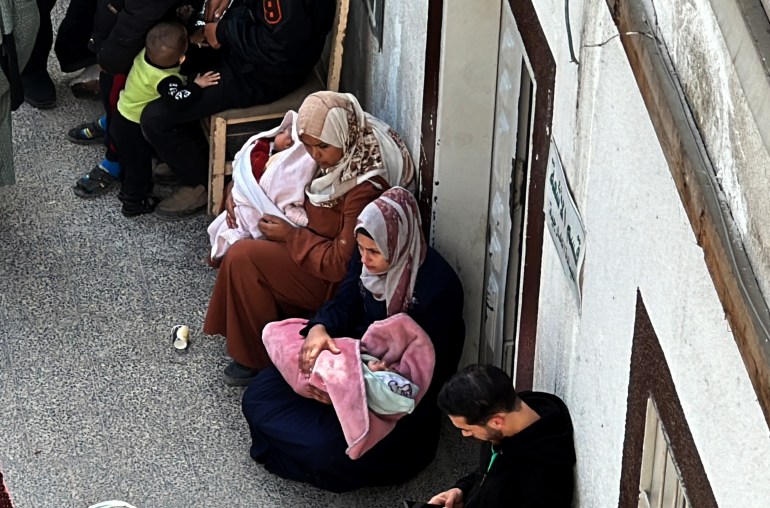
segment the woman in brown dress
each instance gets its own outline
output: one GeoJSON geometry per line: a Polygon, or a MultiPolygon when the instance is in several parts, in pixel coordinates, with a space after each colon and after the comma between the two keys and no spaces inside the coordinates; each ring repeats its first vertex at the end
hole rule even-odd
{"type": "MultiPolygon", "coordinates": [[[[298,228],[274,216],[265,215],[258,224],[265,238],[240,240],[228,250],[222,262],[204,324],[204,332],[211,335],[218,334],[226,337],[228,353],[233,361],[225,368],[224,379],[227,384],[235,386],[247,385],[270,361],[261,340],[262,328],[270,321],[314,312],[328,299],[344,276],[356,245],[353,232],[360,211],[390,186],[411,184],[414,172],[413,162],[401,138],[383,122],[364,112],[353,95],[330,92],[318,92],[307,97],[298,111],[297,126],[300,139],[319,166],[318,174],[306,189],[305,209],[308,217],[308,227],[298,228]]],[[[235,225],[232,200],[227,198],[228,224],[235,225]]]]}

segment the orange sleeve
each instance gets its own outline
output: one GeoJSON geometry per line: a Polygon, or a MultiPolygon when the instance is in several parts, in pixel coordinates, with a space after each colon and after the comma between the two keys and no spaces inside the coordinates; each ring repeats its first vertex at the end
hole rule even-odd
{"type": "Polygon", "coordinates": [[[371,202],[387,189],[387,184],[378,180],[377,186],[368,181],[360,184],[345,195],[340,214],[340,220],[341,226],[336,237],[330,239],[315,233],[309,228],[293,228],[286,242],[291,257],[304,271],[322,280],[333,282],[340,282],[346,274],[348,264],[356,247],[356,243],[353,234],[358,216],[366,205],[371,202]]]}

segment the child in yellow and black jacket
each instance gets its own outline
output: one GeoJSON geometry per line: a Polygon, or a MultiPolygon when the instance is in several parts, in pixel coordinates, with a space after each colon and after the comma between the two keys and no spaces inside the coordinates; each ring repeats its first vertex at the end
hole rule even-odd
{"type": "Polygon", "coordinates": [[[110,126],[110,134],[120,154],[120,163],[123,182],[119,198],[121,202],[123,215],[131,217],[152,212],[159,200],[151,195],[152,185],[152,157],[155,151],[145,139],[139,122],[145,105],[161,97],[177,108],[183,109],[194,103],[203,88],[218,85],[219,74],[214,72],[199,74],[192,80],[187,80],[180,74],[180,67],[185,58],[188,42],[187,30],[179,23],[162,22],[153,27],[147,34],[146,45],[135,58],[127,78],[125,87],[120,93],[117,105],[117,112],[110,126]]]}

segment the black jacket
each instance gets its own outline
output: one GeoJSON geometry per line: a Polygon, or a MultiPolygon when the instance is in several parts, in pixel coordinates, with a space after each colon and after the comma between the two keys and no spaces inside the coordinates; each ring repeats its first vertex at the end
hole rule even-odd
{"type": "Polygon", "coordinates": [[[235,0],[217,26],[217,40],[222,46],[224,63],[240,74],[255,73],[249,78],[268,81],[277,78],[298,83],[305,78],[319,59],[334,19],[335,0],[271,0],[271,10],[263,0],[235,0]]]}
{"type": "Polygon", "coordinates": [[[516,435],[503,439],[502,443],[494,448],[500,452],[487,473],[493,449],[489,443],[482,443],[479,470],[459,480],[455,486],[463,490],[464,508],[490,508],[503,507],[528,508],[532,507],[555,508],[568,508],[572,505],[573,489],[573,468],[575,461],[572,424],[566,405],[555,395],[539,392],[522,392],[518,396],[539,415],[540,419],[516,435]]]}
{"type": "Polygon", "coordinates": [[[176,20],[176,9],[184,5],[191,5],[199,10],[203,0],[98,0],[94,23],[94,31],[88,45],[96,54],[98,63],[104,71],[110,74],[124,74],[129,71],[134,58],[144,46],[147,32],[160,21],[176,20]]]}

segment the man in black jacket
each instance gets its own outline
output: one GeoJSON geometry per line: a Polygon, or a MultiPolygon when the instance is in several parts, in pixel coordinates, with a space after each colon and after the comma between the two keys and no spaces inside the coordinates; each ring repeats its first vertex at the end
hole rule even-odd
{"type": "Polygon", "coordinates": [[[219,86],[204,89],[196,102],[184,111],[179,111],[163,101],[155,101],[145,108],[140,123],[145,136],[162,160],[168,164],[182,186],[177,191],[159,204],[155,212],[158,217],[170,220],[187,217],[204,208],[207,201],[206,188],[208,173],[208,145],[203,137],[198,120],[230,108],[251,106],[276,100],[300,86],[320,57],[326,37],[332,26],[335,10],[335,0],[235,0],[220,18],[206,24],[203,31],[205,42],[193,35],[191,42],[206,43],[219,52],[221,64],[211,70],[220,73],[219,86]]]}
{"type": "Polygon", "coordinates": [[[438,396],[438,404],[464,436],[482,440],[479,469],[458,481],[454,487],[433,497],[428,503],[449,508],[539,507],[558,508],[571,506],[573,493],[573,469],[575,457],[571,419],[564,403],[555,395],[539,392],[523,392],[517,395],[510,377],[503,371],[490,365],[471,365],[453,376],[443,387],[438,396]]]}

